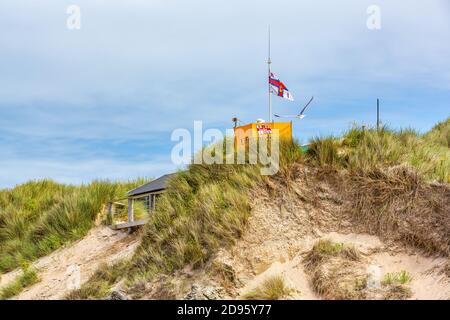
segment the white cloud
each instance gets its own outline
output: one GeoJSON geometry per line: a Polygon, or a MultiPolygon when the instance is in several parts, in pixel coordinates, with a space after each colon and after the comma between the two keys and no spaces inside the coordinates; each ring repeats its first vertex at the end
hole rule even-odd
{"type": "MultiPolygon", "coordinates": [[[[155,150],[145,150],[161,156],[160,144],[154,139],[168,139],[172,130],[180,127],[191,128],[194,120],[203,120],[208,126],[229,126],[232,115],[247,121],[262,117],[266,119],[267,91],[266,81],[267,25],[271,23],[273,67],[295,95],[297,102],[290,105],[274,99],[274,107],[280,112],[290,112],[311,95],[317,96],[307,118],[296,130],[303,140],[303,129],[307,130],[307,137],[327,131],[324,122],[329,123],[328,130],[338,130],[355,120],[371,122],[370,105],[378,95],[384,97],[390,109],[389,117],[404,125],[423,116],[422,102],[433,97],[435,109],[416,125],[428,127],[446,112],[443,101],[449,98],[450,80],[450,10],[447,0],[418,1],[376,1],[382,12],[382,30],[372,32],[366,28],[366,9],[373,1],[359,0],[277,1],[243,1],[177,0],[155,1],[47,0],[31,2],[23,0],[5,0],[0,3],[0,161],[13,172],[6,178],[1,174],[0,186],[45,175],[70,181],[95,178],[103,169],[134,174],[130,164],[142,155],[133,147],[98,151],[98,143],[123,145],[135,141],[154,141],[155,150]],[[66,27],[66,7],[76,3],[81,9],[81,30],[69,31],[66,27]],[[77,160],[85,163],[71,175],[64,170],[74,167],[77,160]],[[28,169],[20,171],[15,164],[22,161],[28,169]],[[80,145],[75,140],[93,141],[80,145]],[[405,117],[406,104],[412,106],[405,117]],[[78,152],[76,159],[70,157],[78,152]]],[[[152,165],[143,159],[142,166],[152,165]]]]}

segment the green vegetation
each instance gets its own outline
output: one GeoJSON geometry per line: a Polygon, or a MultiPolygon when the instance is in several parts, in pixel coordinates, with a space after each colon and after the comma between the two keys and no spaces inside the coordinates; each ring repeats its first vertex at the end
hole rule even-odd
{"type": "MultiPolygon", "coordinates": [[[[112,266],[104,266],[79,290],[74,291],[68,298],[79,299],[102,298],[118,280],[126,280],[128,284],[143,279],[150,280],[157,274],[169,274],[186,266],[201,268],[221,248],[230,246],[241,236],[251,212],[251,193],[259,186],[275,193],[273,186],[274,179],[286,186],[297,178],[296,166],[303,164],[348,171],[350,178],[356,177],[352,183],[365,195],[371,198],[372,202],[358,194],[354,197],[363,208],[354,205],[361,219],[370,223],[379,235],[395,220],[388,209],[379,211],[386,204],[390,204],[392,186],[400,184],[407,191],[394,189],[401,195],[406,194],[414,184],[405,178],[405,183],[396,176],[386,178],[382,174],[385,168],[403,164],[412,167],[428,180],[450,182],[449,118],[424,135],[419,134],[412,130],[394,131],[384,127],[380,130],[352,128],[341,138],[314,139],[304,155],[298,143],[282,143],[280,155],[280,171],[269,179],[260,175],[260,165],[195,164],[173,177],[166,192],[161,197],[156,210],[143,230],[141,243],[132,259],[112,266]],[[378,180],[383,182],[377,190],[378,180]],[[385,216],[391,220],[381,220],[385,216]]],[[[26,183],[11,190],[0,191],[0,272],[13,269],[21,263],[45,255],[66,243],[84,237],[108,200],[120,198],[129,190],[144,181],[123,183],[97,182],[80,186],[67,186],[48,181],[26,183]]],[[[323,262],[334,259],[342,259],[350,263],[359,261],[360,255],[354,248],[324,240],[317,242],[305,260],[311,270],[316,269],[323,262]]],[[[400,234],[411,243],[428,238],[405,232],[400,234]]],[[[351,283],[358,295],[366,279],[361,275],[356,283],[351,283]]],[[[325,282],[333,283],[332,278],[321,282],[318,276],[318,289],[325,282]]],[[[429,209],[438,207],[426,205],[429,209]]],[[[137,217],[140,210],[137,204],[137,217]]],[[[341,276],[336,270],[336,277],[341,276]]]]}
{"type": "Polygon", "coordinates": [[[413,294],[411,289],[408,287],[404,285],[392,285],[385,288],[385,292],[383,296],[382,295],[382,299],[387,300],[404,300],[410,298],[413,294]]]}
{"type": "Polygon", "coordinates": [[[247,300],[279,300],[285,298],[291,295],[292,291],[285,283],[283,277],[279,276],[273,276],[266,279],[261,285],[244,295],[243,298],[247,300]]]}
{"type": "MultiPolygon", "coordinates": [[[[122,206],[116,206],[114,210],[114,214],[113,221],[111,221],[111,217],[109,215],[107,218],[107,223],[113,225],[121,223],[124,223],[128,221],[128,205],[126,204],[127,200],[120,202],[124,205],[122,206]]],[[[148,218],[148,211],[142,201],[135,201],[133,206],[134,218],[136,220],[142,220],[148,218]]]]}
{"type": "Polygon", "coordinates": [[[392,285],[402,285],[407,284],[412,280],[412,276],[406,271],[405,270],[398,272],[394,272],[385,274],[381,283],[383,286],[392,285]]]}
{"type": "Polygon", "coordinates": [[[306,255],[303,262],[307,273],[310,277],[310,279],[313,289],[320,295],[326,299],[334,299],[338,300],[345,299],[366,299],[367,275],[363,266],[363,259],[361,253],[353,246],[340,243],[334,243],[329,240],[320,240],[315,243],[313,247],[306,255]]]}
{"type": "Polygon", "coordinates": [[[355,126],[345,133],[342,138],[330,137],[313,139],[308,152],[308,159],[314,165],[348,169],[352,171],[364,172],[376,168],[404,164],[414,167],[424,178],[441,182],[450,182],[450,150],[449,146],[450,136],[450,117],[447,120],[438,124],[429,132],[423,135],[419,134],[413,130],[409,129],[397,131],[382,126],[379,131],[373,128],[363,130],[355,126]]]}
{"type": "MultiPolygon", "coordinates": [[[[161,196],[158,207],[145,227],[141,243],[131,261],[124,262],[126,271],[121,275],[129,278],[150,279],[158,273],[169,273],[188,264],[198,267],[202,266],[220,246],[232,243],[241,233],[246,221],[250,214],[250,207],[247,195],[245,191],[256,184],[261,178],[256,166],[244,165],[191,165],[187,171],[178,173],[170,182],[167,192],[161,196]]],[[[115,275],[120,276],[115,270],[123,268],[115,266],[103,267],[79,290],[74,291],[68,298],[73,299],[95,299],[104,297],[109,293],[109,289],[118,279],[115,275]]]]}
{"type": "MultiPolygon", "coordinates": [[[[130,283],[143,279],[151,280],[158,273],[168,274],[187,265],[198,268],[204,265],[219,248],[231,245],[239,238],[243,231],[251,212],[250,200],[247,192],[264,180],[260,173],[260,165],[193,164],[187,170],[179,173],[170,180],[167,191],[161,196],[157,207],[143,231],[142,241],[131,261],[127,261],[125,276],[130,283]]],[[[286,181],[291,171],[289,167],[300,161],[302,154],[299,146],[296,142],[292,143],[282,142],[280,156],[280,170],[279,175],[286,175],[286,181]]],[[[95,289],[109,287],[114,283],[110,277],[93,277],[82,289],[77,292],[77,297],[81,299],[88,299],[101,297],[105,295],[105,291],[95,289]]]]}
{"type": "Polygon", "coordinates": [[[344,189],[343,192],[347,200],[341,212],[347,212],[354,222],[365,228],[366,232],[377,235],[384,239],[391,239],[419,249],[427,254],[437,254],[449,256],[450,252],[450,244],[448,240],[450,225],[447,220],[449,209],[450,189],[448,184],[442,184],[428,183],[414,170],[404,166],[396,166],[389,168],[378,168],[362,173],[340,174],[342,178],[336,188],[344,189]]]}
{"type": "Polygon", "coordinates": [[[19,294],[23,289],[36,283],[40,281],[36,270],[32,268],[27,267],[23,267],[23,273],[14,280],[9,284],[0,290],[0,300],[3,300],[11,298],[19,294]]]}
{"type": "Polygon", "coordinates": [[[326,240],[320,240],[316,242],[311,250],[309,251],[304,260],[307,268],[312,269],[316,267],[324,261],[332,257],[342,257],[346,259],[354,261],[358,261],[360,257],[359,252],[352,246],[347,246],[342,243],[335,243],[329,240],[325,239],[326,240]]]}
{"type": "Polygon", "coordinates": [[[113,199],[124,197],[126,192],[144,182],[143,180],[132,181],[124,183],[117,183],[106,181],[95,181],[89,184],[78,186],[64,185],[47,180],[30,182],[13,188],[0,191],[0,272],[5,272],[15,268],[25,261],[31,261],[39,257],[46,255],[67,243],[82,238],[89,230],[107,202],[113,199]]]}
{"type": "Polygon", "coordinates": [[[145,228],[144,235],[141,243],[132,262],[132,269],[147,277],[160,272],[169,273],[188,264],[198,267],[203,265],[219,247],[232,243],[239,237],[250,214],[250,206],[246,191],[261,180],[257,166],[243,165],[191,165],[188,171],[179,173],[170,183],[168,190],[161,198],[158,207],[145,228]]]}
{"type": "Polygon", "coordinates": [[[109,265],[105,263],[98,267],[97,271],[90,277],[89,281],[82,285],[80,289],[76,289],[69,293],[66,299],[73,300],[101,299],[107,296],[110,292],[111,286],[119,280],[125,274],[127,269],[129,265],[127,261],[122,261],[113,265],[109,265]]]}
{"type": "Polygon", "coordinates": [[[399,272],[386,273],[381,282],[382,285],[385,292],[384,293],[383,299],[388,300],[403,300],[409,298],[412,294],[411,289],[406,285],[411,282],[412,278],[411,274],[404,270],[399,272]]]}
{"type": "MultiPolygon", "coordinates": [[[[280,155],[280,171],[269,179],[260,176],[259,165],[228,165],[224,164],[202,165],[191,165],[186,171],[178,173],[170,182],[167,191],[161,198],[158,207],[143,230],[142,241],[133,258],[125,263],[124,275],[117,278],[105,275],[93,277],[78,293],[78,298],[86,299],[102,297],[115,282],[126,279],[129,284],[142,279],[150,280],[157,274],[170,274],[188,265],[194,268],[201,268],[220,248],[230,246],[241,236],[251,212],[251,196],[249,192],[259,185],[274,194],[278,191],[271,189],[273,179],[289,187],[289,183],[297,178],[296,166],[302,164],[346,170],[360,174],[366,175],[374,170],[401,164],[409,164],[430,180],[447,181],[449,176],[448,158],[448,146],[444,145],[443,133],[449,125],[448,120],[425,135],[420,135],[411,130],[404,130],[396,132],[383,127],[379,132],[373,129],[363,130],[354,127],[341,138],[314,139],[305,155],[297,143],[282,143],[280,155]]],[[[331,258],[339,258],[348,261],[359,262],[360,254],[352,247],[332,243],[326,240],[316,244],[306,260],[313,266],[331,258]]],[[[364,283],[366,277],[362,276],[352,285],[358,294],[364,283]]]]}
{"type": "Polygon", "coordinates": [[[445,147],[450,148],[450,116],[449,118],[435,125],[433,129],[429,132],[425,134],[425,139],[441,145],[445,147]]]}
{"type": "Polygon", "coordinates": [[[381,282],[382,286],[379,290],[373,290],[367,286],[368,277],[367,270],[367,261],[362,254],[357,251],[353,246],[346,246],[341,243],[334,243],[328,240],[319,240],[305,256],[304,262],[307,273],[309,275],[312,286],[317,293],[326,299],[380,299],[393,300],[406,299],[412,295],[411,289],[406,286],[412,279],[411,275],[406,271],[387,273],[381,282]]]}
{"type": "Polygon", "coordinates": [[[333,243],[332,241],[328,240],[319,240],[313,247],[313,252],[317,252],[318,254],[335,255],[339,254],[340,253],[344,250],[344,244],[342,243],[333,243]]]}
{"type": "MultiPolygon", "coordinates": [[[[158,273],[168,273],[188,265],[199,268],[216,252],[218,248],[230,245],[241,235],[251,211],[249,196],[248,192],[265,178],[260,175],[259,165],[199,165],[190,165],[187,171],[181,172],[170,181],[167,191],[161,198],[159,205],[146,226],[141,243],[131,263],[131,269],[140,276],[151,277],[158,273]]],[[[298,161],[301,156],[300,146],[296,143],[282,142],[280,156],[280,175],[288,174],[290,166],[298,161]]]]}

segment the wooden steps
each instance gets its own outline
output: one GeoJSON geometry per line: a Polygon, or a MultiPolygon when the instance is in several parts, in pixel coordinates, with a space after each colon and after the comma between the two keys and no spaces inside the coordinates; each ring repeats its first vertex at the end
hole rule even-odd
{"type": "Polygon", "coordinates": [[[129,228],[140,226],[145,224],[149,221],[146,219],[141,219],[143,220],[138,220],[130,222],[123,223],[110,226],[112,227],[112,229],[116,230],[120,229],[129,228]]]}

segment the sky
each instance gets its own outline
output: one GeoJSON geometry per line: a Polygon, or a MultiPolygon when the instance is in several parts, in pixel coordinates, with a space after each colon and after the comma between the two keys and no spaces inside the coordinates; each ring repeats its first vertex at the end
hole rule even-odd
{"type": "Polygon", "coordinates": [[[381,98],[381,122],[395,128],[413,127],[423,133],[450,115],[450,2],[445,0],[351,0],[281,1],[141,0],[42,0],[38,1],[2,0],[0,4],[0,188],[8,188],[25,181],[48,178],[65,183],[86,183],[95,179],[131,179],[137,177],[155,177],[177,169],[169,157],[176,142],[170,141],[171,133],[178,128],[193,129],[194,120],[203,121],[204,128],[232,128],[231,118],[235,116],[245,122],[268,118],[267,73],[267,28],[271,25],[272,69],[286,85],[295,98],[294,102],[272,97],[274,113],[295,114],[311,96],[315,97],[304,120],[294,123],[294,136],[304,143],[313,137],[342,133],[354,123],[372,125],[376,122],[376,99],[381,98]],[[67,9],[71,4],[80,7],[80,29],[67,29],[67,9]],[[380,7],[380,29],[368,29],[369,5],[380,7]]]}

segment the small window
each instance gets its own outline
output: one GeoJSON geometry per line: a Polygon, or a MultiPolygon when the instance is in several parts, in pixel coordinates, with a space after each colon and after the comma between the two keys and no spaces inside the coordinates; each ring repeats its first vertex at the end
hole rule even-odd
{"type": "Polygon", "coordinates": [[[138,199],[136,199],[142,203],[146,211],[149,211],[150,207],[150,196],[147,196],[143,197],[138,199]]]}

